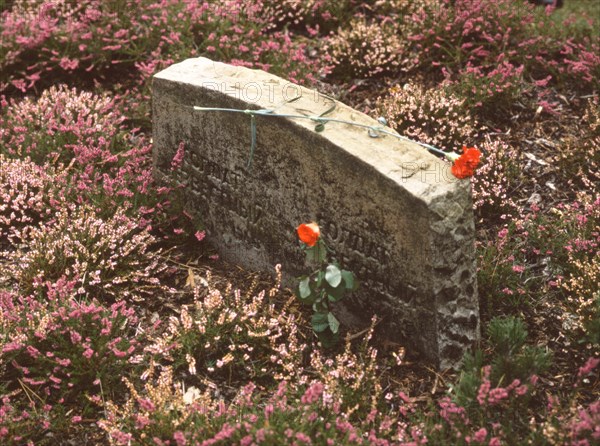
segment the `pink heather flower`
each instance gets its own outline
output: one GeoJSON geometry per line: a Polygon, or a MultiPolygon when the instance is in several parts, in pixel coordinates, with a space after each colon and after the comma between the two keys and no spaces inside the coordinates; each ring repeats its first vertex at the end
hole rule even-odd
{"type": "Polygon", "coordinates": [[[478,391],[477,399],[480,405],[484,405],[486,403],[487,397],[490,391],[491,383],[488,378],[491,370],[490,366],[485,366],[483,370],[484,374],[482,383],[478,391]]]}
{"type": "Polygon", "coordinates": [[[473,437],[473,440],[477,442],[482,443],[484,442],[487,436],[487,430],[484,428],[482,428],[476,432],[473,437]]]}
{"type": "Polygon", "coordinates": [[[27,351],[32,358],[36,358],[41,355],[40,354],[39,350],[32,346],[27,346],[27,351]]]}
{"type": "Polygon", "coordinates": [[[297,440],[306,444],[312,444],[312,442],[310,438],[305,434],[301,432],[299,432],[296,434],[296,438],[297,440]]]}
{"type": "Polygon", "coordinates": [[[82,418],[81,416],[73,416],[71,419],[71,421],[73,424],[81,422],[82,418]]]}
{"type": "Polygon", "coordinates": [[[320,398],[323,392],[324,388],[323,384],[319,382],[316,382],[309,387],[301,398],[301,402],[304,404],[311,404],[317,402],[320,398]]]}
{"type": "Polygon", "coordinates": [[[144,398],[140,398],[138,401],[139,406],[144,410],[149,412],[153,412],[155,409],[155,405],[149,400],[144,398]]]}
{"type": "Polygon", "coordinates": [[[488,399],[489,404],[492,405],[500,403],[504,399],[508,398],[508,391],[504,388],[498,387],[500,388],[495,388],[491,390],[490,390],[489,394],[488,399]]]}
{"type": "Polygon", "coordinates": [[[597,367],[600,362],[600,358],[596,358],[590,357],[583,366],[579,368],[578,374],[578,378],[584,377],[585,376],[589,374],[597,367]]]}
{"type": "Polygon", "coordinates": [[[63,57],[58,65],[62,68],[67,71],[74,70],[79,66],[79,61],[77,60],[73,60],[66,57],[63,57]]]}
{"type": "Polygon", "coordinates": [[[537,383],[539,379],[539,377],[537,375],[533,374],[532,376],[531,374],[530,381],[531,385],[535,386],[537,383]]]}
{"type": "Polygon", "coordinates": [[[57,384],[60,384],[62,381],[62,379],[58,378],[53,375],[51,375],[50,374],[49,379],[52,381],[57,384]]]}
{"type": "Polygon", "coordinates": [[[178,168],[182,165],[185,153],[185,146],[183,142],[182,141],[179,145],[176,153],[172,160],[171,165],[171,169],[174,170],[178,168]]]}
{"type": "Polygon", "coordinates": [[[145,427],[151,423],[150,419],[148,417],[141,415],[138,414],[134,416],[135,420],[135,427],[140,430],[145,428],[145,427]]]}
{"type": "Polygon", "coordinates": [[[410,397],[404,392],[402,391],[400,391],[398,395],[401,400],[406,403],[410,403],[411,401],[410,397]]]}
{"type": "Polygon", "coordinates": [[[520,386],[515,389],[515,393],[519,396],[522,396],[526,394],[528,390],[528,386],[524,384],[520,386]]]}
{"type": "Polygon", "coordinates": [[[206,231],[202,230],[204,231],[198,231],[194,234],[196,238],[198,241],[202,241],[205,237],[206,235],[206,231]]]}
{"type": "Polygon", "coordinates": [[[268,419],[270,415],[274,412],[274,408],[273,404],[267,404],[264,409],[264,414],[266,419],[268,419]]]}
{"type": "Polygon", "coordinates": [[[512,268],[513,271],[518,273],[522,273],[525,269],[525,267],[521,265],[513,265],[512,268]]]}
{"type": "Polygon", "coordinates": [[[173,438],[176,442],[177,446],[185,446],[187,442],[186,441],[184,434],[180,431],[176,431],[173,435],[173,438]]]}
{"type": "Polygon", "coordinates": [[[489,446],[501,446],[501,443],[499,438],[497,437],[493,437],[490,441],[488,445],[489,446]]]}

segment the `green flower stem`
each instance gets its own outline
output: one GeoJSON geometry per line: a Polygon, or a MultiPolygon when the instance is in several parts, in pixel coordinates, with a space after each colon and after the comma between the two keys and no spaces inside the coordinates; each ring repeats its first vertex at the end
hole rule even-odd
{"type": "Polygon", "coordinates": [[[263,116],[298,119],[307,119],[321,123],[333,122],[345,124],[369,130],[376,134],[381,133],[398,138],[398,139],[418,144],[430,151],[443,156],[452,162],[454,153],[449,153],[428,144],[417,141],[415,141],[391,131],[387,130],[382,126],[372,126],[339,119],[323,117],[324,116],[312,116],[276,113],[272,110],[268,109],[253,110],[245,109],[247,110],[213,107],[207,107],[193,106],[194,110],[199,111],[214,111],[240,113],[247,114],[254,117],[255,115],[263,116]]]}

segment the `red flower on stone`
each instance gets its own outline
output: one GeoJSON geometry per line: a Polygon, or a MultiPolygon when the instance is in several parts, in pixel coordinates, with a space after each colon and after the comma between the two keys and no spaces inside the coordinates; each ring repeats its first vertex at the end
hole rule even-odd
{"type": "Polygon", "coordinates": [[[460,179],[464,179],[473,175],[480,161],[481,152],[475,148],[468,148],[463,145],[463,154],[454,160],[451,170],[454,176],[460,179]]]}
{"type": "Polygon", "coordinates": [[[320,229],[317,223],[311,222],[313,223],[302,224],[298,226],[297,231],[300,240],[308,246],[311,247],[315,245],[318,240],[320,236],[320,229]]]}

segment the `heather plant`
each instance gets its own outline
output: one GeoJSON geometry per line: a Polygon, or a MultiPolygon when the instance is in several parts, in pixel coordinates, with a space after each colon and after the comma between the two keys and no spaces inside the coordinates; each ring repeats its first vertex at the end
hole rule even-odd
{"type": "Polygon", "coordinates": [[[361,422],[350,422],[334,396],[327,394],[322,383],[316,381],[298,386],[282,380],[276,389],[264,392],[251,382],[242,388],[234,400],[228,403],[212,395],[209,389],[203,390],[193,387],[183,388],[174,380],[172,371],[166,370],[156,379],[156,383],[147,383],[143,392],[131,389],[131,398],[123,405],[107,403],[107,417],[99,422],[101,427],[107,431],[112,445],[141,444],[151,441],[158,445],[174,444],[178,445],[195,444],[237,444],[241,445],[260,444],[321,444],[325,445],[348,444],[362,445],[391,444],[387,439],[397,436],[393,420],[388,417],[376,421],[373,416],[361,422]]]}
{"type": "Polygon", "coordinates": [[[499,140],[489,140],[479,145],[484,155],[483,160],[477,172],[471,179],[472,187],[473,204],[477,216],[481,219],[485,218],[488,222],[496,218],[505,219],[511,215],[518,215],[518,206],[513,197],[513,193],[520,176],[519,163],[520,157],[518,151],[513,147],[499,140]]]}
{"type": "Polygon", "coordinates": [[[500,0],[444,0],[424,3],[424,7],[417,9],[404,24],[409,27],[408,38],[413,44],[411,50],[418,54],[419,70],[430,72],[435,79],[443,78],[452,91],[467,99],[470,106],[483,117],[495,119],[508,117],[510,112],[525,107],[530,110],[537,107],[535,100],[548,109],[546,98],[552,85],[589,92],[593,91],[600,72],[600,58],[598,54],[598,42],[593,38],[599,25],[590,20],[584,24],[570,17],[554,17],[550,10],[538,8],[526,1],[500,0]]]}
{"type": "MultiPolygon", "coordinates": [[[[593,58],[587,52],[592,52],[597,44],[591,37],[598,25],[591,20],[583,22],[575,20],[569,16],[556,18],[544,8],[538,8],[526,1],[498,0],[445,0],[441,2],[425,2],[425,7],[419,9],[409,18],[414,31],[409,38],[416,43],[416,48],[421,55],[420,62],[422,67],[443,68],[454,71],[470,65],[484,69],[493,69],[504,60],[516,66],[524,66],[526,72],[536,79],[543,79],[550,73],[556,76],[573,72],[575,60],[579,60],[580,76],[591,76],[597,68],[593,58]],[[562,53],[565,57],[563,69],[557,61],[562,53]]],[[[591,77],[585,83],[592,81],[591,77]]]]}
{"type": "Polygon", "coordinates": [[[43,92],[39,98],[28,98],[6,102],[6,109],[0,116],[0,153],[9,158],[27,157],[46,169],[56,170],[54,177],[55,187],[65,199],[97,207],[102,218],[110,218],[119,207],[128,216],[137,220],[140,227],[150,227],[152,218],[156,232],[172,238],[177,235],[174,231],[192,234],[198,227],[198,223],[192,218],[182,214],[180,207],[183,198],[180,191],[168,184],[158,186],[152,175],[151,145],[147,136],[124,126],[126,118],[114,100],[105,93],[98,95],[61,85],[51,87],[43,92]]]}
{"type": "Polygon", "coordinates": [[[600,106],[597,97],[588,101],[581,121],[580,132],[575,136],[568,136],[556,146],[549,157],[556,168],[556,172],[574,189],[578,186],[591,191],[597,190],[600,183],[600,106]]]}
{"type": "Polygon", "coordinates": [[[503,309],[510,313],[525,308],[534,303],[541,290],[545,293],[555,293],[567,252],[562,248],[568,239],[568,234],[557,227],[561,222],[556,219],[547,219],[536,205],[532,203],[532,211],[520,217],[509,218],[502,228],[478,242],[479,260],[478,283],[480,291],[484,297],[482,309],[491,314],[496,310],[503,309]],[[552,238],[547,237],[548,230],[555,231],[552,238]]]}
{"type": "Polygon", "coordinates": [[[503,116],[508,116],[517,102],[526,102],[526,94],[530,88],[523,78],[523,66],[516,66],[509,62],[503,61],[496,66],[487,70],[481,67],[469,64],[459,71],[456,81],[447,83],[449,91],[464,99],[464,106],[477,114],[487,118],[498,119],[503,116]]]}
{"type": "MultiPolygon", "coordinates": [[[[379,352],[371,344],[376,319],[374,319],[371,326],[357,347],[353,346],[350,339],[346,340],[344,350],[332,357],[327,357],[316,351],[311,358],[311,372],[317,377],[317,381],[322,383],[323,391],[337,400],[341,411],[347,414],[349,420],[360,421],[373,416],[381,410],[385,411],[385,402],[383,386],[379,378],[382,371],[381,361],[378,360],[379,352]]],[[[388,399],[392,398],[392,394],[388,393],[388,399]]]]}
{"type": "Polygon", "coordinates": [[[465,356],[460,377],[456,385],[451,388],[450,397],[440,400],[437,421],[439,428],[431,431],[430,440],[447,442],[451,444],[497,444],[519,444],[510,433],[526,431],[529,423],[528,408],[534,387],[537,382],[537,375],[547,370],[550,364],[550,355],[541,348],[526,345],[527,333],[522,320],[512,317],[499,317],[491,320],[488,327],[488,339],[489,349],[476,351],[465,356]]]}
{"type": "Polygon", "coordinates": [[[480,264],[478,279],[480,291],[484,297],[481,308],[489,313],[502,308],[509,312],[534,304],[542,296],[553,295],[560,299],[564,319],[573,322],[569,335],[577,340],[585,337],[586,327],[596,327],[598,323],[597,294],[598,200],[586,193],[579,195],[579,199],[570,205],[560,204],[546,212],[531,203],[531,211],[521,217],[508,220],[492,239],[479,242],[480,264]]]}
{"type": "Polygon", "coordinates": [[[302,29],[301,25],[305,26],[307,31],[311,34],[324,33],[331,30],[336,25],[348,22],[351,18],[356,8],[360,7],[362,2],[355,0],[343,0],[335,2],[324,0],[307,0],[303,1],[291,0],[262,0],[261,4],[263,15],[268,16],[270,22],[278,27],[297,28],[302,29]]]}
{"type": "Polygon", "coordinates": [[[68,1],[50,2],[37,2],[19,1],[2,13],[4,50],[0,55],[0,64],[6,74],[1,80],[24,92],[41,80],[40,74],[44,72],[45,76],[92,72],[99,78],[115,66],[121,68],[129,67],[143,69],[154,59],[159,63],[166,58],[165,54],[187,53],[186,44],[191,38],[182,34],[179,25],[187,25],[186,3],[167,1],[162,5],[156,2],[143,0],[125,0],[106,3],[94,0],[76,3],[68,1]]]}
{"type": "Polygon", "coordinates": [[[0,65],[4,74],[0,79],[0,89],[27,91],[52,75],[77,74],[104,82],[108,73],[117,71],[126,79],[146,79],[160,68],[183,58],[203,53],[231,62],[272,69],[300,81],[313,81],[320,67],[306,60],[303,45],[292,41],[286,33],[279,31],[269,32],[273,25],[261,14],[262,2],[191,2],[143,0],[122,0],[108,3],[95,0],[75,3],[67,1],[45,3],[18,1],[2,14],[2,36],[4,44],[0,57],[0,65]]]}
{"type": "Polygon", "coordinates": [[[454,70],[469,63],[486,68],[490,62],[495,64],[497,56],[504,54],[512,58],[515,54],[516,45],[532,38],[527,28],[536,18],[540,19],[545,16],[544,12],[525,2],[478,0],[444,0],[440,2],[424,2],[424,7],[416,11],[410,18],[416,32],[411,37],[419,51],[421,65],[428,65],[434,69],[443,67],[454,70]]]}
{"type": "Polygon", "coordinates": [[[573,389],[569,397],[562,400],[554,395],[547,395],[547,411],[545,419],[539,423],[538,430],[543,433],[543,438],[550,444],[565,444],[594,445],[600,441],[600,403],[594,396],[594,388],[599,382],[600,376],[598,372],[599,358],[591,356],[578,370],[574,380],[573,389]]]}
{"type": "Polygon", "coordinates": [[[43,291],[45,282],[58,280],[62,277],[75,281],[77,293],[81,296],[93,296],[100,299],[117,300],[124,297],[138,299],[160,288],[157,275],[165,267],[159,263],[156,253],[151,253],[147,250],[155,241],[146,229],[140,229],[137,223],[126,216],[122,210],[117,210],[112,218],[106,220],[99,217],[93,209],[87,206],[82,206],[74,209],[66,209],[58,211],[55,218],[45,225],[33,228],[25,245],[7,255],[12,262],[9,268],[11,275],[18,281],[20,290],[26,294],[43,291]]]}
{"type": "Polygon", "coordinates": [[[42,222],[50,220],[57,210],[66,205],[65,201],[55,186],[56,174],[51,168],[42,168],[29,160],[9,159],[4,154],[0,154],[0,250],[8,250],[17,246],[27,239],[32,229],[42,222]]]}
{"type": "Polygon", "coordinates": [[[402,69],[401,64],[404,60],[403,55],[406,51],[406,42],[398,36],[399,32],[394,21],[383,23],[368,22],[364,17],[357,17],[346,27],[338,29],[337,33],[329,37],[324,50],[331,58],[333,69],[332,75],[341,78],[371,78],[375,76],[392,73],[402,69]]]}
{"type": "Polygon", "coordinates": [[[67,166],[75,159],[78,168],[83,170],[88,164],[102,162],[108,167],[111,163],[116,164],[118,159],[117,151],[125,142],[127,134],[123,126],[124,116],[114,111],[114,101],[106,95],[97,95],[87,92],[80,92],[62,85],[51,87],[43,92],[38,99],[28,97],[20,101],[14,100],[4,104],[8,107],[0,117],[0,151],[6,155],[15,158],[29,157],[33,161],[41,165],[45,163],[67,166]]]}
{"type": "Polygon", "coordinates": [[[568,239],[564,246],[567,257],[564,266],[563,274],[558,281],[561,287],[566,293],[567,298],[565,305],[569,312],[572,328],[577,328],[582,337],[600,347],[600,293],[598,287],[600,280],[600,265],[598,253],[600,245],[600,199],[586,194],[581,194],[578,201],[569,206],[560,206],[556,211],[561,217],[562,231],[568,234],[568,239]]]}
{"type": "Polygon", "coordinates": [[[447,150],[455,150],[467,144],[470,139],[474,137],[477,124],[470,114],[465,104],[465,99],[461,99],[457,96],[446,92],[442,89],[427,89],[417,83],[409,83],[401,87],[392,87],[387,96],[378,99],[378,112],[388,120],[390,126],[401,134],[422,142],[447,150]]]}
{"type": "Polygon", "coordinates": [[[133,216],[144,205],[149,209],[158,202],[147,192],[152,182],[150,153],[151,148],[144,138],[127,130],[123,124],[125,117],[115,109],[115,102],[109,97],[71,89],[61,85],[44,91],[38,99],[26,98],[20,101],[12,100],[7,104],[7,109],[0,117],[0,153],[12,158],[28,157],[37,164],[53,166],[62,173],[60,182],[64,195],[80,202],[91,202],[109,211],[121,205],[133,216]]]}
{"type": "Polygon", "coordinates": [[[44,300],[3,291],[1,300],[2,346],[0,354],[2,381],[10,383],[9,391],[22,387],[27,391],[30,401],[34,400],[39,409],[49,412],[57,405],[57,411],[61,407],[71,407],[72,416],[87,417],[96,409],[87,398],[100,391],[107,397],[119,394],[122,384],[119,376],[133,368],[132,357],[139,342],[135,339],[136,315],[122,301],[106,307],[94,299],[86,300],[77,295],[75,282],[61,278],[56,283],[45,282],[46,290],[44,300]]]}
{"type": "Polygon", "coordinates": [[[9,396],[6,392],[2,392],[3,397],[0,403],[0,439],[6,446],[17,446],[25,444],[34,444],[32,439],[42,438],[45,431],[52,425],[56,426],[60,424],[62,417],[54,417],[54,413],[43,409],[44,404],[34,399],[28,404],[24,404],[22,401],[14,399],[14,395],[9,396]]]}
{"type": "Polygon", "coordinates": [[[229,287],[223,291],[213,287],[210,275],[193,288],[193,303],[189,306],[182,306],[179,311],[179,317],[171,316],[166,330],[145,348],[148,353],[167,360],[175,371],[185,372],[193,381],[198,376],[206,376],[210,379],[227,379],[230,383],[234,376],[236,381],[244,379],[262,380],[290,378],[300,372],[303,352],[307,346],[300,341],[295,318],[288,309],[291,301],[276,309],[274,298],[278,291],[279,284],[270,289],[250,296],[242,295],[241,290],[233,290],[229,287]]]}

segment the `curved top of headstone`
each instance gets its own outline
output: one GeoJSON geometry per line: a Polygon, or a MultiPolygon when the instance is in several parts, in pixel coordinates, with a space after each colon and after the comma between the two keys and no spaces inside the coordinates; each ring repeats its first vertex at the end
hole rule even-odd
{"type": "MultiPolygon", "coordinates": [[[[318,92],[298,85],[272,74],[259,70],[216,62],[203,57],[186,60],[171,66],[157,74],[153,78],[216,90],[233,98],[244,102],[243,108],[255,103],[256,109],[277,109],[277,113],[298,115],[317,116],[326,111],[335,103],[335,110],[326,117],[372,126],[381,126],[378,121],[344,104],[318,92]],[[291,102],[297,96],[301,97],[291,102]]],[[[383,134],[376,138],[369,136],[368,129],[330,121],[319,136],[340,147],[344,147],[348,153],[360,159],[428,204],[448,196],[453,196],[462,188],[461,194],[469,191],[463,184],[450,173],[449,165],[416,143],[383,134]]],[[[315,122],[307,119],[274,118],[269,119],[286,119],[292,124],[314,131],[315,122]]],[[[215,104],[193,104],[209,107],[215,104]]]]}

